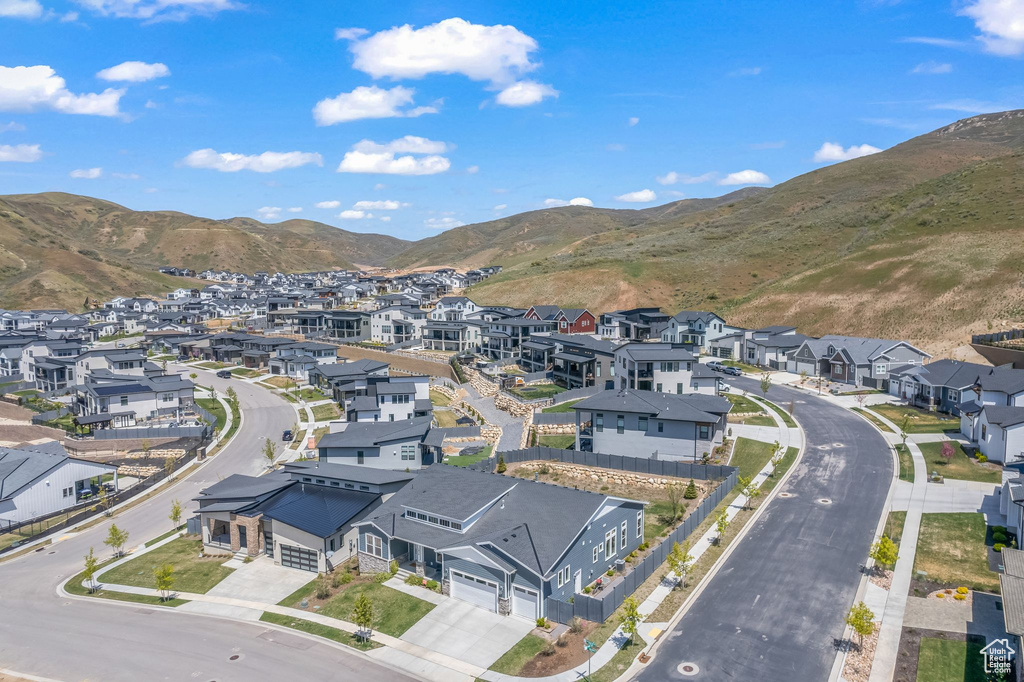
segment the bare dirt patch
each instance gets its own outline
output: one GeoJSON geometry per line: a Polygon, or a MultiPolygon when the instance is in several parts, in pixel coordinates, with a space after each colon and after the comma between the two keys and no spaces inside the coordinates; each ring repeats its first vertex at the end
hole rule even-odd
{"type": "Polygon", "coordinates": [[[544,677],[574,668],[579,665],[586,662],[589,655],[584,648],[584,641],[599,625],[589,621],[583,621],[583,628],[578,634],[567,629],[558,637],[552,640],[551,635],[541,630],[535,630],[532,634],[551,640],[553,647],[543,651],[524,665],[519,674],[524,677],[544,677]]]}

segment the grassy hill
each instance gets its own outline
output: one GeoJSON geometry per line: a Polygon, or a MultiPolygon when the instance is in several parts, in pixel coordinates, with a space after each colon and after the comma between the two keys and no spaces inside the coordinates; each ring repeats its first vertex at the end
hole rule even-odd
{"type": "Polygon", "coordinates": [[[0,196],[0,307],[65,307],[72,310],[80,309],[86,296],[101,299],[115,294],[156,295],[181,285],[181,279],[161,275],[156,271],[163,265],[185,266],[199,270],[209,267],[248,272],[263,270],[295,271],[378,264],[407,246],[407,242],[390,236],[352,233],[313,221],[292,220],[273,225],[242,218],[218,221],[170,211],[138,212],[103,200],[61,193],[0,196]]]}

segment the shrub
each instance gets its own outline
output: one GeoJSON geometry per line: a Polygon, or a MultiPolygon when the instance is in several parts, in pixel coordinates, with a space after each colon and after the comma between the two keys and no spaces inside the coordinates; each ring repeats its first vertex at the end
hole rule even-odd
{"type": "Polygon", "coordinates": [[[386,582],[392,578],[392,573],[384,571],[386,572],[381,572],[374,575],[374,582],[378,583],[378,584],[386,582]]]}
{"type": "Polygon", "coordinates": [[[332,577],[331,582],[332,587],[337,588],[342,584],[343,574],[339,573],[335,573],[332,577]]]}
{"type": "Polygon", "coordinates": [[[431,579],[432,580],[427,580],[426,585],[427,589],[432,591],[439,592],[440,591],[440,587],[439,583],[435,580],[431,579]]]}
{"type": "Polygon", "coordinates": [[[569,637],[564,633],[558,637],[556,641],[557,646],[563,648],[569,645],[569,637]]]}
{"type": "Polygon", "coordinates": [[[568,625],[570,631],[576,634],[582,633],[583,628],[583,623],[582,619],[575,615],[570,621],[568,625]]]}
{"type": "Polygon", "coordinates": [[[412,575],[407,576],[404,582],[410,586],[417,586],[421,585],[421,579],[416,575],[412,575]]]}
{"type": "Polygon", "coordinates": [[[542,655],[547,657],[555,654],[556,652],[554,645],[549,642],[546,646],[541,652],[542,655]]]}
{"type": "Polygon", "coordinates": [[[954,599],[959,601],[963,601],[966,599],[966,595],[962,594],[956,594],[955,596],[954,594],[954,599]]]}
{"type": "Polygon", "coordinates": [[[331,594],[329,581],[325,578],[318,579],[315,592],[317,599],[323,600],[329,598],[331,594]]]}
{"type": "Polygon", "coordinates": [[[590,594],[592,591],[592,587],[588,585],[583,588],[583,593],[586,594],[590,594]]]}
{"type": "Polygon", "coordinates": [[[341,576],[341,583],[344,585],[351,583],[354,579],[354,575],[350,573],[346,573],[341,576]]]}
{"type": "Polygon", "coordinates": [[[603,492],[607,491],[609,488],[609,486],[605,485],[603,486],[601,486],[600,491],[603,492]]]}
{"type": "Polygon", "coordinates": [[[684,492],[684,499],[696,499],[698,496],[698,492],[697,488],[692,477],[684,492]]]}
{"type": "Polygon", "coordinates": [[[983,454],[979,454],[977,457],[978,462],[982,463],[986,463],[988,460],[987,456],[983,454]]]}
{"type": "Polygon", "coordinates": [[[941,598],[945,598],[945,593],[941,592],[939,592],[936,596],[941,599],[941,598]]]}
{"type": "Polygon", "coordinates": [[[993,550],[997,552],[1001,552],[1005,547],[1005,544],[1001,543],[995,543],[993,546],[993,550]]]}
{"type": "Polygon", "coordinates": [[[1007,536],[1003,533],[999,532],[994,532],[992,537],[994,542],[1003,543],[1001,544],[1006,544],[1007,540],[1007,536]]]}
{"type": "Polygon", "coordinates": [[[399,567],[398,560],[391,560],[389,564],[389,570],[392,576],[393,575],[397,574],[399,567]]]}
{"type": "Polygon", "coordinates": [[[615,573],[614,569],[610,568],[606,571],[606,576],[611,577],[613,577],[615,573]]]}
{"type": "Polygon", "coordinates": [[[542,617],[538,617],[536,620],[536,626],[539,628],[545,628],[546,626],[546,618],[542,617]]]}
{"type": "Polygon", "coordinates": [[[1005,534],[1007,533],[1007,529],[1005,526],[997,525],[991,527],[994,534],[995,533],[1001,533],[1005,534]]]}
{"type": "Polygon", "coordinates": [[[968,588],[964,586],[960,586],[956,590],[958,594],[965,595],[969,592],[968,588]]]}

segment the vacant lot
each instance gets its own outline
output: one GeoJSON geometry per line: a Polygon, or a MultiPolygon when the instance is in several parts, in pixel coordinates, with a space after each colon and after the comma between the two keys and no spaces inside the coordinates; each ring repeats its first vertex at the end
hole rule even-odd
{"type": "Polygon", "coordinates": [[[955,587],[962,586],[998,593],[999,589],[998,575],[989,569],[986,541],[986,525],[982,513],[933,513],[923,514],[914,565],[915,571],[925,571],[930,581],[955,587]]]}

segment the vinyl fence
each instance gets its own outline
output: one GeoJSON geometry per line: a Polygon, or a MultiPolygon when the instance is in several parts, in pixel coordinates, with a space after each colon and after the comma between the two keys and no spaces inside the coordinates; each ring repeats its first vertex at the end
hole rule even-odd
{"type": "Polygon", "coordinates": [[[1024,340],[1024,329],[1013,329],[1011,330],[985,334],[972,335],[971,342],[975,344],[987,345],[992,344],[1002,343],[1010,341],[1024,340]]]}
{"type": "MultiPolygon", "coordinates": [[[[656,459],[558,449],[541,446],[537,446],[524,449],[499,452],[507,464],[529,461],[543,460],[659,476],[701,480],[726,479],[736,471],[735,467],[720,465],[708,465],[692,462],[656,459]]],[[[485,471],[494,471],[496,464],[496,455],[475,464],[474,468],[485,471]]]]}
{"type": "Polygon", "coordinates": [[[576,417],[575,412],[566,412],[554,413],[534,412],[532,419],[533,423],[539,425],[560,425],[575,424],[576,417]]]}
{"type": "Polygon", "coordinates": [[[147,427],[136,427],[100,429],[94,431],[93,436],[95,440],[170,438],[191,438],[206,439],[212,430],[212,426],[208,425],[193,426],[147,427]]]}

